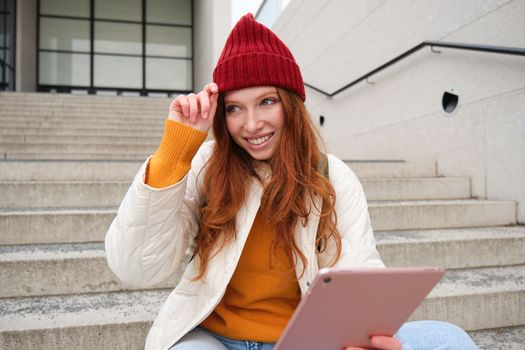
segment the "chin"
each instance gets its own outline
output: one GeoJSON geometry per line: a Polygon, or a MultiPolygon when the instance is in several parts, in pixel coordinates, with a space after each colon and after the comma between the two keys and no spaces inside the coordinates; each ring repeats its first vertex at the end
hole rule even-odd
{"type": "Polygon", "coordinates": [[[261,161],[269,160],[273,156],[273,152],[270,153],[266,152],[262,153],[258,153],[248,152],[247,150],[247,152],[253,159],[261,161]]]}
{"type": "Polygon", "coordinates": [[[237,141],[236,139],[237,146],[238,145],[255,160],[261,161],[265,161],[271,159],[275,153],[277,149],[277,145],[275,144],[265,149],[257,150],[252,149],[248,146],[243,143],[242,140],[237,141]]]}

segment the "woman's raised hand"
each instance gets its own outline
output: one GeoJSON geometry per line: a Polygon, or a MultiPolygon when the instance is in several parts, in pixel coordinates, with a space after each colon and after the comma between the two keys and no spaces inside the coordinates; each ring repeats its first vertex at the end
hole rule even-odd
{"type": "Polygon", "coordinates": [[[212,125],[215,112],[217,106],[218,92],[218,86],[213,82],[206,85],[201,92],[197,94],[191,93],[187,95],[180,95],[171,102],[169,112],[169,119],[173,120],[204,132],[208,132],[212,125]]]}

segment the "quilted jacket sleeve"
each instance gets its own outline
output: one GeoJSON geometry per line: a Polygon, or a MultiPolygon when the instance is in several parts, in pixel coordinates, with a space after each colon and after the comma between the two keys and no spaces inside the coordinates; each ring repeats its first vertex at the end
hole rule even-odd
{"type": "MultiPolygon", "coordinates": [[[[342,253],[340,258],[335,266],[348,268],[353,267],[385,267],[377,250],[370,220],[366,198],[361,184],[354,172],[343,162],[335,156],[329,155],[329,176],[336,193],[336,210],[338,222],[338,227],[342,240],[342,253]]],[[[319,262],[321,266],[328,266],[335,249],[335,244],[328,248],[329,253],[319,258],[319,262]]]]}
{"type": "Polygon", "coordinates": [[[202,176],[200,172],[211,152],[212,142],[205,142],[193,159],[190,171],[181,181],[168,187],[158,189],[149,186],[144,183],[147,161],[140,169],[122,202],[105,238],[105,246],[108,265],[121,281],[129,285],[145,287],[162,281],[177,269],[189,245],[197,233],[200,216],[200,209],[202,198],[202,176]]]}

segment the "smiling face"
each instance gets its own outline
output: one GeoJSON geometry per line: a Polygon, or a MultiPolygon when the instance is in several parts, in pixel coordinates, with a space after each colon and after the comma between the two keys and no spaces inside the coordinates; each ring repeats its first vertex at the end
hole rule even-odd
{"type": "Polygon", "coordinates": [[[233,139],[239,146],[245,150],[256,160],[266,160],[271,158],[277,149],[284,125],[284,115],[282,103],[275,87],[267,86],[259,86],[226,92],[224,99],[227,129],[233,139]]]}

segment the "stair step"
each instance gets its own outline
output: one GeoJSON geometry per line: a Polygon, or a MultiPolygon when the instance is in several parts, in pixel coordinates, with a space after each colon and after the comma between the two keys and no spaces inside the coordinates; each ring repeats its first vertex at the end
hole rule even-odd
{"type": "Polygon", "coordinates": [[[80,349],[87,350],[110,349],[143,349],[146,336],[152,322],[168,294],[167,290],[155,290],[151,291],[142,291],[61,296],[29,298],[15,298],[3,300],[0,309],[0,348],[14,350],[33,348],[44,350],[65,349],[80,349]]]}
{"type": "Polygon", "coordinates": [[[136,136],[141,137],[162,136],[164,131],[164,123],[145,123],[139,124],[112,122],[103,123],[91,122],[69,122],[65,121],[57,122],[24,122],[20,121],[12,122],[4,122],[0,121],[0,135],[4,135],[8,134],[15,135],[43,135],[41,134],[53,135],[76,136],[76,135],[87,136],[136,136]]]}
{"type": "Polygon", "coordinates": [[[513,225],[517,223],[516,202],[512,201],[477,200],[429,200],[427,201],[399,201],[369,202],[369,208],[372,225],[375,231],[392,230],[401,230],[447,228],[502,226],[513,225]]]}
{"type": "Polygon", "coordinates": [[[113,160],[120,161],[124,160],[133,161],[144,161],[149,156],[153,154],[153,151],[148,152],[145,151],[136,153],[125,152],[127,153],[119,152],[112,152],[114,153],[102,152],[76,153],[64,152],[4,152],[0,152],[0,160],[3,156],[3,160],[40,160],[51,161],[55,160],[58,161],[62,160],[75,161],[85,161],[89,160],[96,161],[106,161],[113,160]]]}
{"type": "Polygon", "coordinates": [[[516,326],[525,324],[525,264],[516,266],[497,267],[457,270],[449,270],[441,282],[434,289],[409,319],[414,320],[421,320],[426,319],[447,321],[457,325],[466,330],[478,330],[491,328],[516,326]]]}
{"type": "MultiPolygon", "coordinates": [[[[138,168],[132,167],[125,167],[125,162],[114,161],[110,160],[104,161],[84,161],[83,163],[65,160],[56,162],[49,161],[35,160],[16,161],[12,160],[0,161],[0,181],[7,181],[50,180],[99,180],[128,179],[133,178],[138,168]],[[75,172],[75,166],[82,167],[82,171],[75,172]],[[80,177],[87,172],[90,174],[82,177],[80,177]],[[69,176],[72,173],[76,174],[69,176]],[[102,172],[102,175],[97,175],[102,172]]],[[[131,163],[141,164],[145,160],[146,156],[142,157],[140,162],[127,161],[131,163]]],[[[363,183],[370,179],[362,178],[363,183]]],[[[160,144],[161,134],[157,139],[160,144]]]]}
{"type": "Polygon", "coordinates": [[[23,107],[27,105],[34,106],[44,105],[47,106],[59,106],[64,105],[68,106],[91,105],[95,105],[103,107],[120,106],[141,106],[145,105],[152,106],[163,106],[173,99],[169,97],[150,97],[128,96],[87,95],[43,93],[22,93],[4,92],[0,94],[0,100],[6,104],[18,104],[23,107]]]}
{"type": "Polygon", "coordinates": [[[32,160],[20,161],[0,160],[0,181],[74,181],[131,181],[145,160],[145,156],[142,160],[136,161],[120,161],[116,160],[98,161],[70,161],[66,160],[60,161],[32,160]]]}
{"type": "Polygon", "coordinates": [[[15,104],[5,104],[0,111],[0,118],[10,115],[23,116],[46,116],[75,115],[84,117],[92,116],[106,115],[121,116],[131,115],[132,116],[140,116],[144,117],[149,116],[153,117],[161,113],[164,114],[168,111],[169,103],[161,106],[131,106],[123,104],[109,105],[102,106],[85,104],[80,105],[76,104],[71,106],[35,105],[31,106],[27,105],[23,106],[15,104]]]}
{"type": "Polygon", "coordinates": [[[130,185],[130,181],[62,181],[58,182],[0,182],[0,193],[2,193],[2,199],[0,202],[0,208],[31,208],[52,207],[58,204],[62,207],[70,208],[81,207],[107,207],[118,206],[122,200],[130,185]]]}
{"type": "MultiPolygon", "coordinates": [[[[156,315],[161,304],[167,296],[167,291],[151,290],[136,292],[121,292],[62,296],[4,299],[0,316],[0,347],[11,349],[21,349],[34,348],[45,349],[68,348],[76,348],[89,349],[112,348],[138,349],[142,347],[148,327],[156,315]]],[[[445,277],[418,309],[411,319],[425,319],[444,320],[457,324],[467,330],[493,328],[497,325],[508,327],[525,323],[525,266],[448,271],[445,277]]]]}
{"type": "Polygon", "coordinates": [[[117,128],[124,125],[127,127],[147,127],[151,128],[154,127],[163,128],[165,119],[162,115],[156,119],[151,118],[150,120],[136,120],[123,118],[121,121],[108,115],[109,117],[97,120],[65,118],[42,118],[25,120],[13,117],[11,118],[4,118],[0,119],[0,127],[21,127],[26,126],[30,127],[34,126],[62,128],[63,127],[91,127],[94,125],[105,127],[113,127],[117,128]]]}
{"type": "Polygon", "coordinates": [[[68,130],[73,129],[85,132],[88,130],[96,130],[97,133],[108,132],[112,134],[118,133],[118,131],[122,130],[126,132],[133,131],[144,131],[149,133],[156,132],[163,132],[164,128],[164,124],[160,123],[140,125],[140,128],[135,125],[131,125],[119,123],[113,124],[106,123],[102,124],[101,123],[77,122],[69,122],[65,121],[49,123],[30,123],[22,121],[18,121],[4,122],[0,119],[0,129],[29,128],[27,129],[37,128],[43,130],[50,129],[57,130],[68,130]]]}
{"type": "Polygon", "coordinates": [[[69,116],[60,117],[24,118],[14,117],[4,118],[0,117],[0,126],[2,129],[23,128],[44,128],[58,130],[75,128],[78,129],[94,129],[103,130],[107,129],[111,130],[120,129],[128,130],[142,127],[146,129],[155,130],[164,130],[165,117],[163,113],[152,118],[124,117],[119,118],[110,115],[106,116],[100,116],[89,118],[77,118],[69,116]]]}
{"type": "Polygon", "coordinates": [[[427,161],[428,162],[422,161],[415,162],[407,161],[354,161],[348,160],[344,162],[356,173],[359,178],[372,178],[405,177],[433,177],[438,175],[436,171],[436,166],[435,162],[427,161]]]}
{"type": "Polygon", "coordinates": [[[26,210],[0,210],[0,245],[10,245],[52,243],[89,242],[100,242],[104,240],[104,236],[116,214],[116,208],[89,208],[67,209],[54,208],[50,209],[26,210]]]}
{"type": "MultiPolygon", "coordinates": [[[[0,247],[0,284],[4,287],[0,288],[0,298],[52,295],[90,293],[95,292],[105,292],[132,289],[122,284],[107,266],[103,243],[83,243],[81,244],[61,244],[39,245],[7,246],[0,247]]],[[[182,264],[179,270],[163,282],[149,288],[154,289],[173,287],[178,283],[186,264],[182,264]]],[[[189,255],[184,261],[189,261],[189,255]]]]}
{"type": "MultiPolygon", "coordinates": [[[[48,295],[112,291],[126,289],[107,268],[103,243],[85,243],[83,244],[63,244],[8,246],[0,247],[0,284],[4,286],[0,293],[0,297],[48,295]]],[[[525,227],[502,228],[456,231],[403,232],[403,236],[383,233],[378,236],[378,247],[387,266],[439,266],[447,268],[462,268],[469,267],[525,264],[525,227]]],[[[182,269],[166,282],[153,288],[174,286],[180,277],[182,269]]]]}
{"type": "Polygon", "coordinates": [[[112,154],[119,153],[149,153],[151,154],[157,149],[160,142],[154,142],[156,143],[144,144],[140,144],[136,143],[132,144],[117,145],[95,144],[83,144],[61,143],[42,143],[20,144],[0,143],[0,152],[8,154],[11,153],[64,153],[91,154],[90,153],[112,154]]]}
{"type": "Polygon", "coordinates": [[[113,111],[117,112],[122,111],[131,111],[135,110],[147,112],[148,111],[166,111],[169,107],[171,100],[167,99],[162,101],[157,101],[149,99],[143,99],[137,102],[131,101],[123,101],[115,100],[104,103],[99,101],[88,100],[64,101],[48,101],[44,100],[38,101],[7,101],[0,97],[0,100],[3,104],[5,108],[2,110],[20,110],[33,111],[37,113],[45,110],[58,111],[66,110],[70,109],[74,111],[90,109],[96,111],[113,111]]]}
{"type": "Polygon", "coordinates": [[[368,200],[413,200],[436,199],[465,199],[470,198],[470,179],[467,177],[444,177],[422,178],[413,178],[362,178],[361,180],[366,196],[368,200]]]}
{"type": "Polygon", "coordinates": [[[172,98],[147,98],[131,99],[123,97],[95,98],[88,96],[81,96],[71,99],[54,99],[50,100],[45,96],[40,99],[6,99],[0,96],[0,100],[6,107],[15,108],[20,108],[35,109],[38,107],[53,109],[68,108],[89,108],[109,110],[128,109],[134,108],[143,109],[167,109],[172,98]]]}
{"type": "Polygon", "coordinates": [[[134,109],[126,110],[106,110],[87,108],[76,110],[69,107],[61,110],[43,109],[37,111],[21,109],[8,110],[2,109],[0,112],[0,121],[4,122],[15,121],[23,121],[29,123],[43,121],[53,121],[88,122],[92,121],[103,122],[113,120],[117,120],[120,122],[151,122],[161,120],[167,116],[168,110],[152,110],[142,111],[134,109]]]}
{"type": "Polygon", "coordinates": [[[90,136],[94,135],[101,136],[129,136],[152,137],[162,137],[163,133],[163,128],[157,127],[148,130],[146,129],[138,129],[135,127],[131,127],[125,128],[125,126],[118,128],[109,128],[93,125],[92,128],[77,128],[73,127],[69,128],[34,127],[33,126],[21,127],[4,127],[0,128],[0,135],[44,135],[85,136],[90,136]]]}
{"type": "Polygon", "coordinates": [[[109,136],[95,135],[0,135],[0,144],[7,144],[5,143],[16,144],[80,144],[84,145],[88,144],[111,145],[122,145],[145,144],[160,144],[161,138],[157,136],[155,137],[133,136],[117,136],[113,135],[109,136]]]}
{"type": "MultiPolygon", "coordinates": [[[[419,201],[397,202],[371,202],[369,206],[373,227],[377,230],[398,230],[494,226],[504,226],[516,224],[516,203],[511,201],[481,201],[473,200],[463,201],[419,201]]],[[[108,209],[79,209],[26,210],[0,211],[0,232],[5,232],[0,237],[0,244],[62,243],[71,242],[88,242],[101,241],[112,219],[116,214],[116,208],[108,209]]]]}
{"type": "MultiPolygon", "coordinates": [[[[129,187],[131,181],[56,181],[20,182],[0,182],[0,191],[3,195],[0,206],[4,208],[27,208],[50,207],[59,203],[63,207],[103,207],[118,206],[129,187]]],[[[467,193],[461,193],[461,186],[468,188],[468,180],[451,178],[449,182],[440,177],[439,181],[415,179],[394,179],[394,181],[364,181],[365,189],[375,194],[372,199],[391,199],[397,195],[406,199],[421,197],[426,198],[433,195],[437,197],[460,198],[464,197],[467,193]],[[441,195],[433,190],[443,188],[441,195]],[[425,190],[430,186],[432,190],[425,190]]]]}
{"type": "Polygon", "coordinates": [[[480,350],[523,350],[525,342],[525,326],[519,326],[515,327],[507,327],[468,332],[480,350]]]}
{"type": "Polygon", "coordinates": [[[157,125],[162,124],[167,116],[167,112],[143,115],[136,112],[118,115],[119,114],[100,114],[87,110],[83,114],[79,113],[68,112],[36,115],[32,114],[28,115],[19,114],[0,114],[0,122],[3,124],[7,124],[11,122],[24,122],[28,125],[39,123],[54,123],[65,122],[73,124],[78,123],[95,123],[105,125],[116,125],[114,124],[129,125],[144,124],[157,125]]]}
{"type": "Polygon", "coordinates": [[[455,269],[525,264],[525,226],[517,226],[513,227],[472,228],[460,229],[450,229],[415,231],[402,231],[376,232],[377,247],[386,266],[439,266],[449,269],[455,269]]]}

